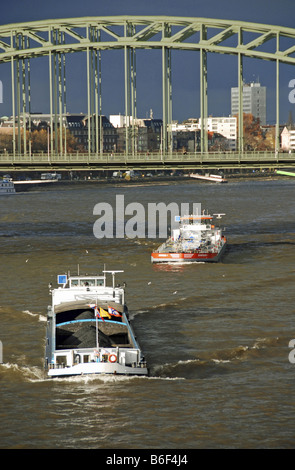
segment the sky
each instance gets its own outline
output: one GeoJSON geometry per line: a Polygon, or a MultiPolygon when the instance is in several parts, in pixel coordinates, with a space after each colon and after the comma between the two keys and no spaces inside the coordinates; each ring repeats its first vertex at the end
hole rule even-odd
{"type": "MultiPolygon", "coordinates": [[[[1,9],[0,24],[6,24],[60,18],[69,18],[94,16],[141,15],[151,16],[159,15],[237,20],[284,26],[294,27],[295,9],[295,0],[289,0],[126,0],[52,0],[45,2],[38,0],[15,0],[11,2],[5,2],[5,8],[1,9]]],[[[172,81],[173,119],[180,122],[191,117],[200,117],[199,95],[199,57],[194,53],[187,51],[172,51],[172,81]]],[[[162,91],[161,52],[154,50],[143,50],[136,53],[137,69],[137,116],[143,118],[149,117],[151,109],[155,118],[162,118],[162,91]]],[[[230,114],[230,88],[237,85],[237,60],[233,56],[214,54],[208,54],[208,113],[214,116],[226,116],[230,114]]],[[[105,51],[102,55],[102,112],[106,115],[124,113],[124,70],[123,51],[105,51]]],[[[72,113],[87,112],[86,67],[85,53],[67,55],[66,61],[67,97],[67,111],[72,113]]],[[[275,122],[275,63],[248,59],[244,63],[244,77],[247,82],[256,81],[267,87],[267,121],[271,124],[275,122]]],[[[48,82],[48,59],[40,58],[31,61],[31,82],[32,112],[49,112],[48,82]]],[[[286,122],[291,111],[295,120],[294,104],[289,102],[289,81],[295,78],[295,67],[283,66],[281,70],[280,89],[280,123],[286,122]]],[[[12,115],[11,102],[10,69],[9,64],[0,64],[0,78],[3,88],[3,97],[0,106],[0,116],[12,115]]]]}

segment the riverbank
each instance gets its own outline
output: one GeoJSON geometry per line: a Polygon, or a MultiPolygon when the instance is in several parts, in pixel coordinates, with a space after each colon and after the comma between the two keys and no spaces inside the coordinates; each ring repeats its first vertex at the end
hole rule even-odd
{"type": "MultiPolygon", "coordinates": [[[[64,179],[59,181],[54,184],[53,188],[58,186],[59,187],[71,185],[80,186],[106,185],[119,186],[136,186],[159,185],[166,185],[177,184],[180,182],[184,182],[188,184],[220,184],[218,181],[216,182],[201,180],[189,177],[189,175],[169,174],[171,175],[160,175],[138,176],[130,178],[122,177],[86,177],[78,179],[68,180],[64,179]]],[[[234,173],[223,175],[221,176],[228,181],[235,180],[235,181],[251,179],[260,180],[271,180],[280,179],[283,177],[276,174],[276,172],[258,172],[256,171],[252,173],[234,173]]]]}
{"type": "MultiPolygon", "coordinates": [[[[32,191],[38,191],[41,189],[48,191],[59,189],[67,189],[69,186],[77,188],[84,187],[93,187],[94,185],[105,186],[111,185],[116,187],[128,187],[158,185],[172,185],[181,182],[194,185],[199,184],[220,184],[220,182],[214,182],[192,178],[187,174],[179,174],[177,171],[176,173],[161,175],[151,173],[133,177],[123,177],[85,175],[79,175],[72,179],[65,178],[60,180],[50,182],[50,184],[27,184],[28,182],[21,184],[21,180],[17,182],[16,187],[17,192],[32,191]]],[[[274,171],[265,170],[260,172],[256,170],[251,172],[246,170],[233,173],[221,172],[222,177],[227,181],[238,181],[253,180],[258,181],[286,179],[290,179],[290,176],[279,175],[274,171]]]]}

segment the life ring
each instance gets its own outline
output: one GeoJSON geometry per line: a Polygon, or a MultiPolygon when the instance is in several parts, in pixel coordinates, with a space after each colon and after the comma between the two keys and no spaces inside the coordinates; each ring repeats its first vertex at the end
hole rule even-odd
{"type": "Polygon", "coordinates": [[[110,354],[109,357],[109,362],[113,363],[117,362],[117,356],[114,354],[110,354]]]}

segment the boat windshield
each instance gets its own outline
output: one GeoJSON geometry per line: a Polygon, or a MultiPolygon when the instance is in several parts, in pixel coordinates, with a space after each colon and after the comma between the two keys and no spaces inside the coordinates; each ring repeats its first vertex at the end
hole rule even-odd
{"type": "Polygon", "coordinates": [[[184,216],[180,219],[183,224],[198,224],[205,223],[205,224],[211,221],[212,220],[212,216],[197,216],[191,215],[193,216],[184,216]]]}
{"type": "Polygon", "coordinates": [[[103,277],[99,278],[88,278],[84,277],[86,278],[71,278],[70,281],[70,287],[87,287],[104,286],[104,279],[103,277]]]}

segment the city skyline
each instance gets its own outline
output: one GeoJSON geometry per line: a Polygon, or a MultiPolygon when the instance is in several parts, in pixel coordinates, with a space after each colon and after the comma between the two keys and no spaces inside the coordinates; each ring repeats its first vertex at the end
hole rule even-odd
{"type": "MultiPolygon", "coordinates": [[[[230,0],[226,0],[222,3],[212,0],[205,4],[191,0],[185,0],[181,3],[172,0],[159,3],[153,0],[148,3],[140,1],[127,0],[123,3],[116,0],[107,5],[102,2],[87,0],[81,6],[80,2],[64,0],[61,4],[54,0],[50,5],[42,5],[34,0],[21,2],[16,0],[12,8],[6,8],[1,17],[1,24],[45,19],[87,16],[148,15],[160,15],[198,17],[208,17],[240,20],[293,27],[292,20],[295,7],[293,1],[283,0],[279,5],[273,1],[267,2],[267,9],[264,1],[249,1],[246,6],[230,0]]],[[[172,97],[173,101],[172,118],[180,122],[191,117],[198,117],[200,113],[199,92],[199,55],[186,51],[172,51],[172,97]]],[[[162,118],[162,76],[160,51],[143,50],[137,52],[137,115],[143,118],[148,117],[152,108],[155,118],[162,118]]],[[[229,116],[231,112],[231,88],[237,86],[237,57],[208,53],[208,115],[217,116],[229,116]]],[[[102,113],[107,116],[114,114],[124,114],[124,70],[123,51],[103,51],[102,56],[102,113]]],[[[87,108],[85,80],[86,72],[86,59],[79,53],[67,55],[67,110],[71,113],[85,112],[87,108]]],[[[244,59],[244,82],[258,81],[267,88],[267,123],[271,124],[275,123],[275,63],[254,59],[244,59]]],[[[48,79],[48,69],[42,66],[45,59],[35,59],[31,61],[32,77],[32,112],[48,113],[49,101],[44,89],[45,84],[48,79]]],[[[280,77],[280,122],[285,123],[294,106],[288,98],[290,92],[289,83],[295,76],[295,68],[290,66],[282,66],[280,77]]],[[[3,103],[0,103],[0,116],[11,115],[10,64],[1,64],[0,77],[3,84],[3,103]]]]}

